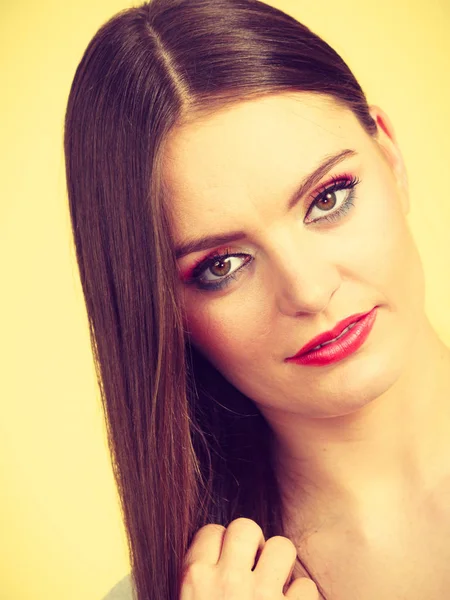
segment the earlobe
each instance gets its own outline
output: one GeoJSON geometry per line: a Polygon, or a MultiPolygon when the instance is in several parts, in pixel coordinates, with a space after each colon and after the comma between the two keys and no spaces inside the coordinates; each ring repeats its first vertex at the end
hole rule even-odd
{"type": "Polygon", "coordinates": [[[401,152],[398,144],[393,125],[387,114],[378,105],[369,105],[369,111],[377,126],[377,132],[375,140],[390,166],[394,175],[401,194],[401,199],[405,215],[409,213],[409,185],[407,172],[401,152]]]}

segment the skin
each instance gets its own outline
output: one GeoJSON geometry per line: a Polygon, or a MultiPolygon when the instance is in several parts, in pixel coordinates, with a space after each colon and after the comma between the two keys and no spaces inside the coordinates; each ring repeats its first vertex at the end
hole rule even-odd
{"type": "MultiPolygon", "coordinates": [[[[223,291],[203,291],[180,280],[179,293],[185,312],[186,335],[228,380],[256,403],[276,434],[278,475],[284,499],[289,537],[326,590],[333,590],[333,600],[408,596],[408,600],[440,598],[450,584],[447,566],[450,554],[447,541],[450,530],[450,471],[447,459],[450,448],[450,351],[441,341],[424,313],[425,279],[419,255],[408,226],[409,196],[407,173],[390,119],[379,106],[369,106],[378,127],[376,139],[367,135],[352,112],[329,97],[306,93],[291,93],[244,101],[177,129],[168,142],[165,166],[173,210],[173,235],[177,242],[210,234],[242,230],[246,237],[217,248],[254,258],[223,291]],[[308,341],[350,315],[371,310],[378,305],[376,323],[362,348],[350,357],[327,366],[298,365],[284,362],[308,341]],[[321,183],[346,173],[358,177],[353,208],[337,221],[308,222],[338,210],[349,190],[337,191],[335,208],[311,207],[321,183]],[[291,210],[287,210],[288,199],[304,177],[325,157],[348,148],[357,152],[331,169],[291,210]]],[[[179,258],[180,275],[187,273],[197,261],[213,251],[214,247],[179,258]]],[[[215,280],[222,271],[210,269],[205,277],[215,280]]],[[[242,259],[232,258],[230,272],[243,264],[242,259]]]]}
{"type": "Polygon", "coordinates": [[[304,577],[297,578],[291,584],[290,580],[296,561],[296,547],[287,537],[275,536],[266,541],[260,527],[250,519],[240,518],[234,520],[227,528],[216,524],[209,524],[199,529],[186,555],[183,583],[181,589],[180,600],[278,600],[285,598],[292,600],[320,600],[320,594],[311,579],[304,577]]]}

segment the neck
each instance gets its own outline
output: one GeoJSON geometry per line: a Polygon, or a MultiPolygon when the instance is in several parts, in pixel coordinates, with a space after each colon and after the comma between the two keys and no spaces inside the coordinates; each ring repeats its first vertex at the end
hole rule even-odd
{"type": "Polygon", "coordinates": [[[356,515],[380,513],[380,496],[388,506],[398,507],[400,499],[406,497],[409,491],[427,494],[450,474],[447,458],[450,447],[450,352],[425,318],[423,326],[398,378],[383,394],[366,402],[362,408],[343,416],[327,418],[304,418],[291,413],[287,415],[265,415],[276,435],[275,456],[282,495],[285,499],[288,516],[299,509],[299,497],[305,515],[308,508],[316,515],[318,506],[332,505],[356,515]]]}

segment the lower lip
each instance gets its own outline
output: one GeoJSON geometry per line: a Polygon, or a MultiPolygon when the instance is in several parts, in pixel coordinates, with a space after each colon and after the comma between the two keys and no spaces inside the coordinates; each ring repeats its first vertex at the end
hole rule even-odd
{"type": "Polygon", "coordinates": [[[335,342],[328,344],[317,350],[311,351],[297,357],[287,359],[288,362],[292,362],[297,364],[322,366],[337,362],[356,352],[364,343],[368,336],[374,324],[377,315],[376,311],[378,307],[374,307],[374,309],[363,318],[344,335],[335,342]]]}

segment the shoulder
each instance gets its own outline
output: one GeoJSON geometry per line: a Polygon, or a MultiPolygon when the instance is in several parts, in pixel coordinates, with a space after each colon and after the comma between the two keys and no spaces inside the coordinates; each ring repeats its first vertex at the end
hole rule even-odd
{"type": "Polygon", "coordinates": [[[122,579],[117,583],[114,586],[106,595],[102,600],[136,600],[135,592],[130,573],[122,579]]]}

